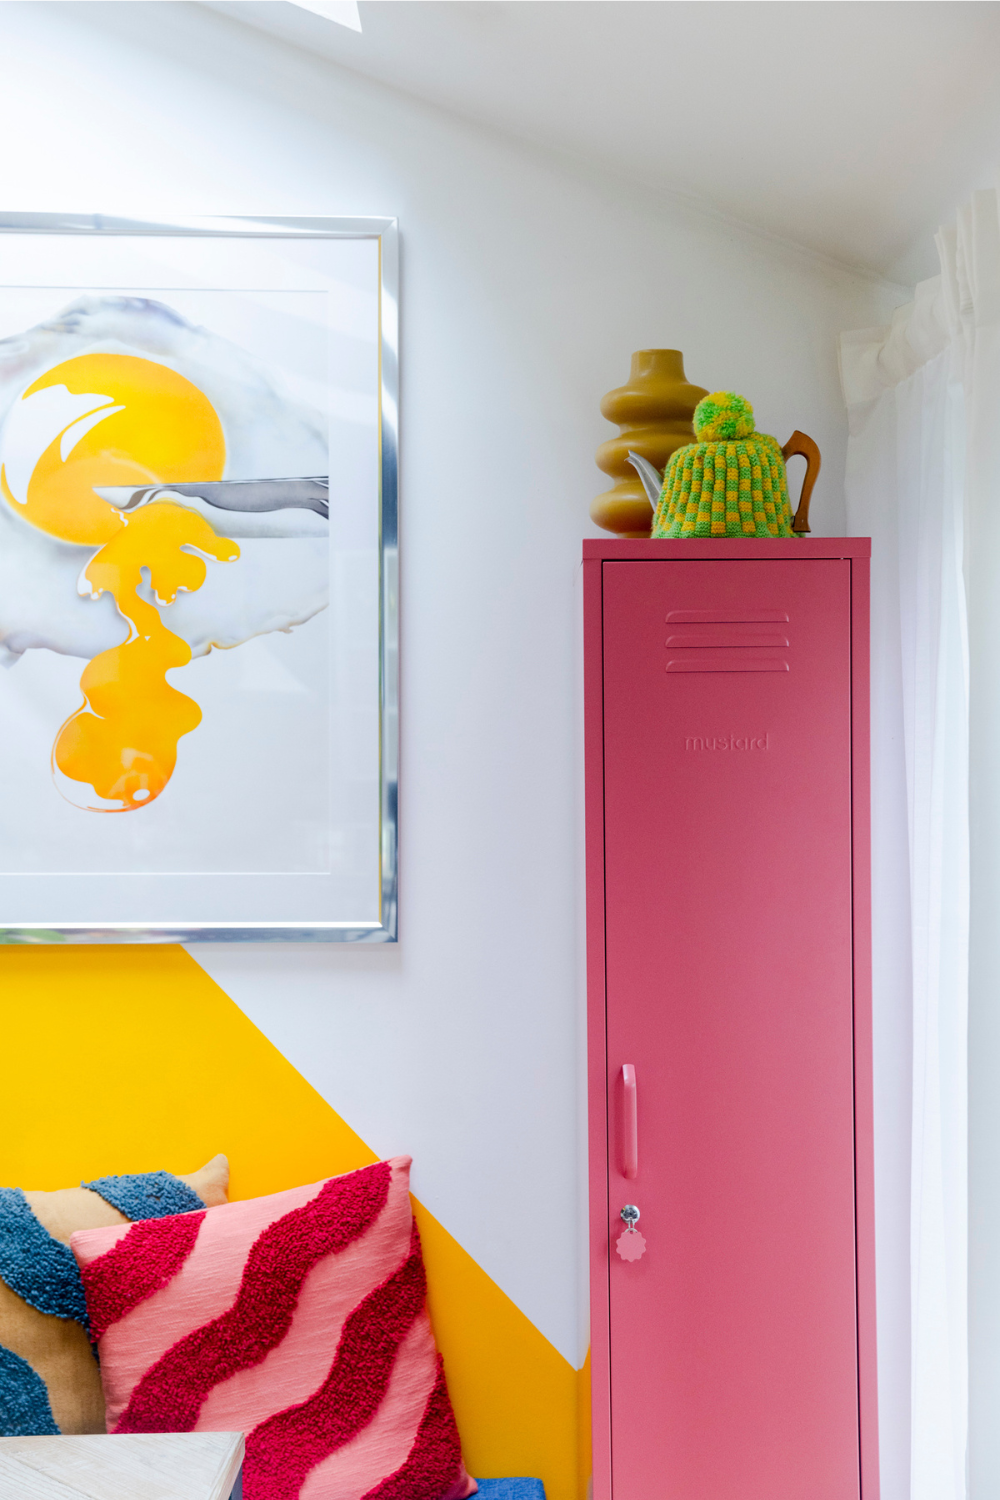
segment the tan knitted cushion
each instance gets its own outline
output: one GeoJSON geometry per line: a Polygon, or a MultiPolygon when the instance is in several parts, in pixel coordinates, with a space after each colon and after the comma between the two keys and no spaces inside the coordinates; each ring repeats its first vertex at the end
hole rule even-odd
{"type": "Polygon", "coordinates": [[[227,1158],[219,1155],[197,1172],[169,1179],[166,1194],[161,1191],[168,1174],[141,1174],[134,1177],[101,1179],[92,1187],[80,1186],[53,1191],[0,1189],[0,1435],[105,1432],[104,1404],[98,1367],[82,1320],[82,1290],[71,1252],[52,1245],[67,1246],[75,1230],[125,1225],[131,1219],[226,1203],[229,1172],[227,1158]],[[131,1211],[120,1212],[103,1192],[131,1211]],[[59,1311],[44,1311],[44,1306],[59,1307],[59,1311]]]}

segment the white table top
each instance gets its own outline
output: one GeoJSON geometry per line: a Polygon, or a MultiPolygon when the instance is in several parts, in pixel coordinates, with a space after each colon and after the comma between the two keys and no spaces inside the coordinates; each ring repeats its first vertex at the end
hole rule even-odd
{"type": "Polygon", "coordinates": [[[21,1500],[137,1500],[227,1500],[240,1470],[244,1452],[243,1433],[200,1433],[0,1438],[0,1495],[21,1500]]]}

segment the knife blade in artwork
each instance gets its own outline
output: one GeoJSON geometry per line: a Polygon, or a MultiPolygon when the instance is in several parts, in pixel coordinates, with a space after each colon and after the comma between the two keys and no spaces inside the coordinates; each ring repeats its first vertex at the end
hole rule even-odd
{"type": "Polygon", "coordinates": [[[215,529],[237,539],[267,538],[280,539],[328,535],[329,511],[327,475],[307,477],[167,483],[139,486],[94,486],[95,493],[125,515],[135,512],[152,502],[179,500],[201,513],[215,529]]]}
{"type": "Polygon", "coordinates": [[[169,493],[202,500],[222,510],[262,513],[286,509],[307,509],[324,518],[329,516],[329,481],[327,475],[302,478],[208,481],[199,483],[161,484],[137,488],[97,486],[95,490],[100,497],[125,513],[163,494],[169,493]]]}

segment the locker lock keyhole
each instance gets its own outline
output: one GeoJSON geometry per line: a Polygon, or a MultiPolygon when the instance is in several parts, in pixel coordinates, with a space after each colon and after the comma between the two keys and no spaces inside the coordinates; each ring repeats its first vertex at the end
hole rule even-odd
{"type": "Polygon", "coordinates": [[[641,1258],[647,1248],[645,1240],[635,1227],[640,1217],[640,1211],[636,1205],[628,1204],[621,1209],[620,1216],[626,1227],[616,1241],[616,1250],[621,1259],[627,1262],[634,1262],[641,1258]]]}

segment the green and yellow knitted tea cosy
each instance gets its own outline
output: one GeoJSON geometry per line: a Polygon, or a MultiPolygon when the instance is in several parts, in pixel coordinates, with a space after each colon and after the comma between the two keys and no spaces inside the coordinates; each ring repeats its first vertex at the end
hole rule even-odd
{"type": "Polygon", "coordinates": [[[794,536],[785,465],[780,445],[773,436],[756,432],[752,406],[742,396],[720,390],[705,397],[695,409],[693,421],[697,442],[676,450],[668,462],[651,532],[653,538],[742,536],[783,537],[794,536]]]}

